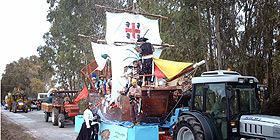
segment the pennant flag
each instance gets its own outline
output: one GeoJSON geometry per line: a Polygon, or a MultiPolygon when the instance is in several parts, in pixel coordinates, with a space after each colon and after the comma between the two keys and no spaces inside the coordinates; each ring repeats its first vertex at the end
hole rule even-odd
{"type": "Polygon", "coordinates": [[[115,41],[128,42],[136,42],[138,38],[143,37],[145,34],[145,38],[146,38],[150,39],[147,41],[153,44],[161,44],[162,42],[159,32],[158,20],[152,20],[147,18],[142,15],[138,15],[126,13],[114,13],[106,12],[106,24],[107,22],[106,31],[106,39],[107,43],[111,44],[115,42],[115,41]]]}
{"type": "Polygon", "coordinates": [[[154,72],[155,76],[159,79],[163,78],[167,78],[169,80],[173,79],[176,76],[193,66],[193,63],[191,63],[179,62],[166,60],[153,58],[154,60],[154,72]]]}
{"type": "Polygon", "coordinates": [[[81,99],[87,99],[89,93],[86,85],[84,88],[75,100],[74,103],[74,104],[78,103],[81,99]]]}

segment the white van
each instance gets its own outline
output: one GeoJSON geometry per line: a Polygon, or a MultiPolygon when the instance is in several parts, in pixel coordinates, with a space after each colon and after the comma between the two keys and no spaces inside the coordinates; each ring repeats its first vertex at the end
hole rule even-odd
{"type": "Polygon", "coordinates": [[[47,99],[48,93],[38,93],[38,95],[37,100],[46,101],[47,99]]]}

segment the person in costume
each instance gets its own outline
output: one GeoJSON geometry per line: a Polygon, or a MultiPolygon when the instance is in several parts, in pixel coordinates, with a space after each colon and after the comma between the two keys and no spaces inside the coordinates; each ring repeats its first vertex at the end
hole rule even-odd
{"type": "Polygon", "coordinates": [[[65,97],[64,100],[63,105],[67,105],[72,104],[72,103],[69,97],[65,97]]]}
{"type": "Polygon", "coordinates": [[[125,66],[124,69],[123,77],[126,79],[126,86],[124,88],[124,93],[121,94],[126,95],[126,93],[127,93],[129,88],[131,85],[131,79],[130,81],[132,73],[132,69],[129,68],[129,66],[125,66]]]}
{"type": "Polygon", "coordinates": [[[140,125],[141,117],[142,110],[141,109],[141,99],[142,93],[141,88],[137,85],[137,81],[138,80],[134,79],[132,81],[132,88],[131,86],[127,95],[130,99],[129,102],[130,100],[130,113],[132,124],[130,127],[133,127],[137,121],[137,125],[140,125]]]}
{"type": "MultiPolygon", "coordinates": [[[[142,59],[140,59],[138,60],[139,70],[139,75],[144,75],[143,68],[143,66],[142,59]]],[[[143,80],[143,76],[139,76],[139,79],[137,83],[141,88],[142,86],[143,80]]]]}
{"type": "Polygon", "coordinates": [[[104,96],[106,92],[106,80],[103,78],[105,78],[104,75],[100,75],[99,77],[99,81],[97,83],[97,88],[100,94],[104,96]]]}
{"type": "Polygon", "coordinates": [[[93,112],[91,111],[94,107],[92,103],[89,103],[89,105],[87,105],[87,107],[83,114],[84,118],[84,122],[83,123],[80,131],[77,138],[75,139],[78,140],[91,140],[91,138],[92,130],[95,128],[92,126],[92,122],[96,119],[97,119],[97,116],[93,116],[93,112]]]}
{"type": "Polygon", "coordinates": [[[137,78],[139,78],[139,74],[140,68],[138,64],[138,61],[136,60],[134,61],[133,62],[133,71],[132,69],[133,73],[133,78],[139,79],[137,78]]]}
{"type": "Polygon", "coordinates": [[[91,128],[92,133],[93,131],[92,136],[92,140],[98,140],[99,124],[103,118],[103,120],[105,120],[100,110],[101,109],[101,105],[100,103],[96,103],[93,107],[92,111],[94,118],[93,116],[93,120],[91,124],[92,127],[91,128]]]}
{"type": "MultiPolygon", "coordinates": [[[[142,69],[144,74],[147,75],[153,74],[152,73],[153,56],[154,49],[151,43],[145,42],[149,39],[142,37],[138,39],[137,42],[140,42],[140,48],[138,47],[135,48],[137,52],[141,54],[143,61],[142,69]]],[[[151,84],[151,80],[152,76],[146,76],[145,79],[146,84],[151,84]]]]}

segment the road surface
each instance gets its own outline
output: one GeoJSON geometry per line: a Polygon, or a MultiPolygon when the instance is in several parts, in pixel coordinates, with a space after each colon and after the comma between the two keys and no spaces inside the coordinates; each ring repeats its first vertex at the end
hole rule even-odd
{"type": "Polygon", "coordinates": [[[74,125],[72,121],[67,121],[64,128],[60,128],[57,126],[53,126],[51,121],[51,117],[50,117],[48,122],[45,122],[44,117],[44,112],[35,110],[30,112],[26,113],[19,111],[17,113],[9,112],[8,110],[4,110],[2,106],[1,108],[1,114],[10,121],[26,128],[26,132],[33,136],[33,137],[37,138],[41,140],[75,140],[78,134],[74,130],[75,125],[74,125]]]}

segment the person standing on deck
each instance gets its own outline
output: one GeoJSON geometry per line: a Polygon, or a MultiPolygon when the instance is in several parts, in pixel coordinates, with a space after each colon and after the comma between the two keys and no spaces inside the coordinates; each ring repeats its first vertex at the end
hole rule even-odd
{"type": "MultiPolygon", "coordinates": [[[[143,68],[142,59],[140,59],[138,60],[139,70],[139,75],[144,75],[143,68]]],[[[143,80],[143,76],[139,76],[139,79],[137,83],[141,88],[144,81],[143,80]]]]}
{"type": "MultiPolygon", "coordinates": [[[[137,42],[140,42],[140,48],[138,47],[135,48],[137,52],[141,54],[143,60],[143,64],[142,69],[145,75],[149,75],[152,74],[153,57],[154,48],[153,47],[151,43],[145,42],[149,39],[142,37],[138,39],[137,42]]],[[[152,76],[145,76],[145,81],[147,86],[147,84],[149,85],[151,84],[151,80],[152,76]]]]}
{"type": "Polygon", "coordinates": [[[137,85],[137,81],[138,80],[134,79],[132,81],[132,88],[131,86],[128,93],[128,97],[130,98],[129,102],[130,100],[130,113],[132,124],[130,127],[133,127],[137,121],[137,125],[140,125],[141,117],[142,110],[141,109],[141,99],[142,93],[141,88],[137,85]]]}

